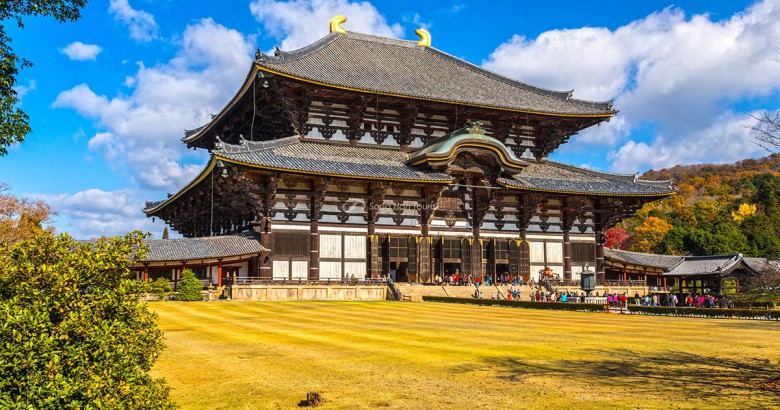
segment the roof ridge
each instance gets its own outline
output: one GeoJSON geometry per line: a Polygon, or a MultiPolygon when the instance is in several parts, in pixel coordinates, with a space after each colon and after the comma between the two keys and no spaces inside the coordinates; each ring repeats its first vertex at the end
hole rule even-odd
{"type": "Polygon", "coordinates": [[[289,51],[283,51],[277,47],[276,50],[275,55],[269,55],[259,50],[255,55],[255,61],[261,64],[267,62],[274,63],[278,63],[293,60],[309,54],[320,49],[321,49],[336,39],[339,34],[331,32],[312,43],[297,49],[289,51]]]}
{"type": "Polygon", "coordinates": [[[258,235],[251,231],[245,231],[236,233],[219,235],[198,237],[188,238],[176,238],[160,239],[150,238],[145,240],[144,242],[171,242],[182,241],[205,240],[216,240],[235,237],[247,237],[256,236],[258,235]]]}
{"type": "Polygon", "coordinates": [[[285,137],[266,141],[253,141],[242,139],[240,140],[239,144],[232,144],[220,141],[218,141],[214,150],[216,152],[236,153],[241,152],[254,152],[286,146],[301,142],[299,137],[294,135],[294,136],[285,137]]]}
{"type": "MultiPolygon", "coordinates": [[[[433,53],[454,63],[473,70],[486,77],[542,95],[606,110],[612,111],[612,101],[593,101],[573,98],[573,90],[565,91],[560,91],[532,85],[503,75],[487,69],[452,55],[446,52],[431,46],[426,46],[423,50],[433,53]]],[[[342,34],[332,32],[310,44],[295,50],[287,51],[278,50],[276,55],[269,55],[259,51],[256,55],[257,62],[279,63],[294,60],[321,49],[342,36],[346,38],[351,38],[356,40],[369,41],[390,45],[411,48],[420,48],[415,41],[381,36],[358,32],[348,31],[342,34]]]]}
{"type": "Polygon", "coordinates": [[[504,82],[510,85],[517,86],[532,92],[539,94],[564,100],[571,100],[573,90],[567,91],[561,91],[549,89],[532,85],[516,80],[510,78],[454,56],[448,53],[433,47],[426,47],[426,51],[431,52],[467,68],[471,69],[491,79],[504,82]]]}
{"type": "Polygon", "coordinates": [[[684,259],[689,260],[706,260],[719,259],[728,258],[731,260],[737,258],[741,254],[722,254],[720,255],[689,255],[683,256],[684,259]],[[695,258],[697,259],[690,259],[695,258]]]}
{"type": "Polygon", "coordinates": [[[609,178],[619,179],[623,181],[630,182],[635,182],[638,180],[636,178],[637,174],[626,174],[609,172],[592,169],[590,168],[580,167],[551,160],[547,159],[543,159],[542,162],[547,162],[552,165],[571,170],[573,169],[579,171],[602,177],[609,178]]]}

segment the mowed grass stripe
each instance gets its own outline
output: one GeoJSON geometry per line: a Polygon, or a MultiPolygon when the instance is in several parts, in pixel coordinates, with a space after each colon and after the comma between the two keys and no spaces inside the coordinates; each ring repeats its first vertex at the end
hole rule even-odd
{"type": "MultiPolygon", "coordinates": [[[[419,360],[425,362],[424,356],[413,353],[416,349],[436,349],[439,355],[456,356],[466,354],[473,350],[473,346],[436,343],[436,338],[442,334],[435,330],[427,331],[391,330],[377,326],[369,326],[364,323],[355,325],[355,330],[339,329],[338,321],[346,318],[331,314],[310,314],[298,320],[290,321],[284,317],[274,318],[272,314],[259,320],[255,317],[228,311],[224,313],[223,319],[230,317],[242,320],[240,328],[245,331],[253,329],[254,342],[273,342],[330,348],[335,352],[347,351],[360,352],[360,356],[370,356],[374,354],[387,354],[387,345],[392,344],[402,349],[394,349],[396,360],[419,360]],[[306,333],[305,331],[315,329],[317,333],[306,333]],[[367,333],[367,331],[380,333],[367,333]]],[[[235,341],[245,340],[241,337],[228,335],[225,338],[235,341]]],[[[198,320],[210,318],[209,314],[197,314],[198,320]]],[[[216,335],[207,329],[202,332],[212,338],[216,335]]],[[[483,341],[487,343],[495,339],[488,336],[483,341]]],[[[179,318],[174,322],[178,323],[183,319],[179,318]]],[[[483,343],[479,338],[478,343],[483,343]]]]}
{"type": "Polygon", "coordinates": [[[169,346],[154,371],[167,377],[174,388],[174,396],[186,408],[294,408],[308,389],[317,389],[329,398],[328,408],[390,407],[395,408],[509,408],[539,406],[593,408],[606,406],[656,408],[668,407],[670,401],[681,407],[771,407],[778,395],[755,388],[755,380],[772,376],[777,367],[780,333],[769,323],[626,316],[422,303],[354,303],[322,302],[248,303],[161,303],[152,305],[160,314],[160,325],[166,333],[169,346]],[[733,354],[738,335],[751,339],[737,357],[733,354]],[[718,334],[724,339],[716,342],[707,334],[718,334]],[[705,380],[694,372],[711,373],[705,380]],[[678,355],[680,363],[666,359],[678,355]],[[186,394],[194,388],[199,394],[186,394]]]}

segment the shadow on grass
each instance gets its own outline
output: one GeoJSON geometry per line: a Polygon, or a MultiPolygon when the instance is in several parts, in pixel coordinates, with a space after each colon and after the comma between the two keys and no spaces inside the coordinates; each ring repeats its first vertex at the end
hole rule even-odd
{"type": "Polygon", "coordinates": [[[692,399],[705,399],[723,395],[755,397],[760,396],[763,400],[777,404],[780,397],[780,391],[767,383],[780,377],[780,369],[768,359],[739,357],[739,348],[735,345],[733,357],[712,357],[688,352],[668,351],[656,354],[626,350],[590,350],[582,360],[546,360],[542,357],[530,358],[526,360],[514,357],[501,357],[487,358],[477,367],[460,366],[454,371],[491,371],[501,380],[519,382],[529,377],[558,377],[569,382],[589,386],[598,385],[602,388],[651,394],[657,397],[679,395],[682,391],[684,397],[692,399]]]}

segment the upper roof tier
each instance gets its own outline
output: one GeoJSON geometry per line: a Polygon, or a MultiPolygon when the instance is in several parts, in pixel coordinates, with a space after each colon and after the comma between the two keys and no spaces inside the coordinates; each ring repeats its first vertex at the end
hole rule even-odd
{"type": "Polygon", "coordinates": [[[417,42],[379,37],[351,32],[339,33],[333,32],[309,46],[290,52],[279,51],[273,56],[258,52],[255,62],[263,71],[312,83],[363,92],[405,97],[417,99],[539,114],[580,117],[609,117],[615,114],[611,102],[597,102],[574,99],[571,91],[554,91],[532,86],[494,73],[429,46],[419,46],[417,42]]]}

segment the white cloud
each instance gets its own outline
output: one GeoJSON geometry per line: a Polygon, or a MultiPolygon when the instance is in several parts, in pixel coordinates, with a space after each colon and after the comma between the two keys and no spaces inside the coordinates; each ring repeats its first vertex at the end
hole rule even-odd
{"type": "MultiPolygon", "coordinates": [[[[613,169],[626,169],[629,163],[619,162],[629,154],[635,159],[650,146],[655,157],[641,163],[666,163],[662,153],[667,145],[684,141],[706,142],[702,130],[711,130],[711,124],[718,122],[722,124],[730,118],[737,122],[741,114],[733,113],[724,116],[723,112],[735,103],[757,97],[771,95],[780,89],[780,65],[775,61],[780,53],[776,39],[780,37],[780,7],[776,0],[767,0],[755,4],[729,18],[715,21],[708,15],[685,16],[681,10],[669,8],[613,30],[589,27],[576,29],[547,31],[534,39],[516,36],[498,47],[484,63],[484,67],[532,84],[558,89],[575,89],[575,97],[598,100],[615,99],[615,107],[621,111],[617,118],[598,129],[585,131],[574,139],[573,143],[596,143],[613,146],[619,144],[639,128],[652,126],[658,133],[653,142],[627,142],[614,157],[613,169]]],[[[710,161],[721,162],[729,158],[740,159],[721,149],[710,153],[710,161]]],[[[697,155],[678,155],[670,151],[667,157],[688,161],[697,160],[697,155]]],[[[739,144],[749,144],[743,131],[731,136],[740,138],[739,144]]],[[[752,150],[737,150],[743,154],[760,154],[752,150]]]]}
{"type": "Polygon", "coordinates": [[[346,30],[388,37],[401,37],[404,32],[403,28],[398,24],[389,25],[384,16],[380,14],[376,8],[368,2],[350,2],[346,0],[294,0],[286,2],[270,0],[255,0],[250,5],[250,10],[257,20],[262,23],[270,33],[278,38],[282,39],[280,47],[284,50],[293,50],[307,45],[325,36],[329,31],[329,21],[335,16],[340,14],[346,16],[349,20],[341,26],[346,30]]]}
{"type": "Polygon", "coordinates": [[[104,235],[109,236],[120,235],[135,229],[154,232],[160,231],[164,228],[161,222],[154,223],[142,213],[143,201],[139,199],[139,192],[132,190],[105,191],[97,189],[90,189],[72,194],[38,195],[31,195],[32,198],[43,200],[51,205],[60,216],[57,226],[78,239],[85,239],[104,235]]]}
{"type": "Polygon", "coordinates": [[[31,91],[34,91],[36,88],[36,81],[34,80],[30,80],[27,85],[19,85],[15,87],[14,88],[17,94],[17,98],[21,100],[24,97],[31,91]]]}
{"type": "Polygon", "coordinates": [[[109,11],[115,19],[121,22],[128,27],[131,38],[139,42],[148,42],[158,38],[159,27],[155,20],[153,15],[145,11],[133,9],[129,4],[127,0],[110,0],[109,11]]]}
{"type": "Polygon", "coordinates": [[[92,44],[86,44],[78,41],[70,44],[64,48],[60,49],[61,53],[66,55],[69,59],[81,61],[90,60],[95,60],[97,56],[102,50],[100,46],[92,44]]]}
{"type": "Polygon", "coordinates": [[[88,84],[81,84],[60,93],[54,102],[53,107],[72,108],[83,116],[95,118],[102,130],[89,141],[89,149],[100,154],[116,169],[128,169],[131,179],[148,189],[169,190],[179,189],[199,171],[200,165],[182,165],[183,147],[181,140],[183,128],[194,128],[209,121],[212,113],[218,112],[227,102],[245,77],[251,63],[252,46],[240,33],[217,24],[212,19],[204,19],[186,28],[181,39],[179,53],[168,62],[152,67],[140,64],[137,74],[123,83],[133,89],[129,95],[106,96],[96,94],[88,84]]]}
{"type": "MultiPolygon", "coordinates": [[[[765,150],[756,144],[750,142],[750,127],[754,122],[753,118],[749,115],[727,111],[716,118],[714,122],[707,127],[692,133],[684,139],[679,139],[663,134],[658,135],[650,144],[629,140],[609,156],[612,161],[612,170],[619,172],[633,172],[641,168],[659,169],[680,164],[711,163],[730,163],[746,158],[766,154],[765,150]]],[[[760,113],[751,113],[756,116],[760,113]]]]}

